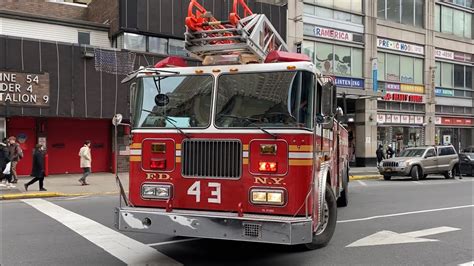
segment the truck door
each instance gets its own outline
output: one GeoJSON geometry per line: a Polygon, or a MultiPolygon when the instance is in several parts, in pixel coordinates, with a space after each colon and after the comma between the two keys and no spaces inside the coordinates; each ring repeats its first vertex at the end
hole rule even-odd
{"type": "Polygon", "coordinates": [[[437,158],[435,149],[433,148],[430,149],[429,148],[425,155],[425,159],[423,159],[423,163],[424,171],[425,174],[429,174],[433,173],[437,171],[438,158],[437,158]]]}

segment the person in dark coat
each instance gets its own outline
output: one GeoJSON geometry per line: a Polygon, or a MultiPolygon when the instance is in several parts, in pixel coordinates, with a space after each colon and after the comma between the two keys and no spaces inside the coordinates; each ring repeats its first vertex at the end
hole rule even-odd
{"type": "Polygon", "coordinates": [[[391,144],[389,144],[386,152],[387,156],[387,158],[393,158],[395,151],[393,149],[391,144]]]}
{"type": "Polygon", "coordinates": [[[376,152],[377,161],[377,165],[379,166],[381,161],[386,158],[385,157],[383,151],[383,146],[381,145],[379,145],[379,147],[376,152]]]}
{"type": "Polygon", "coordinates": [[[28,187],[37,181],[39,181],[39,190],[42,191],[46,191],[46,190],[43,186],[43,182],[45,174],[44,148],[41,144],[37,144],[33,155],[33,160],[32,171],[31,176],[35,177],[30,181],[28,183],[24,184],[25,190],[28,191],[28,187]]]}
{"type": "MultiPolygon", "coordinates": [[[[2,183],[4,178],[5,179],[6,179],[9,184],[11,182],[10,177],[10,175],[4,175],[3,172],[5,169],[8,163],[9,161],[10,163],[9,156],[9,152],[6,142],[7,144],[7,139],[5,138],[4,137],[3,142],[0,143],[0,183],[2,183]]],[[[2,184],[0,184],[0,185],[4,185],[2,184]]]]}

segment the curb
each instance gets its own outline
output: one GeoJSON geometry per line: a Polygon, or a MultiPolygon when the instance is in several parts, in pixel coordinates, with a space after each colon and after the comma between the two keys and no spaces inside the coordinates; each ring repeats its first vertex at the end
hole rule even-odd
{"type": "Polygon", "coordinates": [[[377,179],[381,179],[382,177],[382,175],[349,175],[349,180],[364,180],[377,179]]]}
{"type": "Polygon", "coordinates": [[[9,200],[22,199],[39,198],[60,197],[75,197],[81,196],[102,195],[106,195],[119,194],[119,192],[109,192],[87,193],[72,193],[50,192],[46,192],[44,193],[23,193],[9,194],[0,196],[0,200],[9,200]]]}

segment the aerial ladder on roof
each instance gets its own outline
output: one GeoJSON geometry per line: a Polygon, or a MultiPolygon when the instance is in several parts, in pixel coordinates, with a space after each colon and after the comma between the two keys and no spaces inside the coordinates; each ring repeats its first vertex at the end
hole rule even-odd
{"type": "Polygon", "coordinates": [[[185,41],[185,48],[190,52],[192,56],[203,61],[203,64],[212,64],[212,58],[218,56],[223,57],[234,58],[238,57],[241,63],[249,63],[264,62],[270,52],[275,51],[280,51],[287,52],[288,48],[285,42],[264,14],[257,14],[253,13],[244,0],[234,0],[231,13],[230,12],[228,20],[217,20],[214,16],[195,0],[191,0],[188,9],[188,15],[185,21],[186,26],[185,41]],[[207,59],[211,61],[206,63],[207,59]]]}

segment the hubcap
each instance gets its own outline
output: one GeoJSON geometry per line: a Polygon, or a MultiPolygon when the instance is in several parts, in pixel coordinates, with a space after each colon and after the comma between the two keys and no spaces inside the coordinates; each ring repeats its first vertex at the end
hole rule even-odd
{"type": "Polygon", "coordinates": [[[322,223],[319,227],[316,233],[316,235],[318,235],[322,234],[325,230],[328,224],[329,216],[329,208],[327,203],[325,200],[324,204],[323,209],[324,207],[323,212],[322,223]]]}

